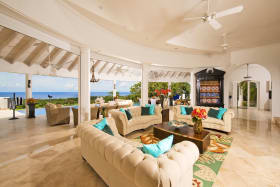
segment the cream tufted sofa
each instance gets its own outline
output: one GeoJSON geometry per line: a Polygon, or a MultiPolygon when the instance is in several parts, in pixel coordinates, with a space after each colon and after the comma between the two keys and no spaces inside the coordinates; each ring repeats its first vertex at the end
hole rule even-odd
{"type": "Polygon", "coordinates": [[[187,187],[192,187],[193,169],[193,165],[199,156],[199,151],[195,144],[191,142],[185,141],[178,143],[171,148],[171,150],[157,158],[151,156],[143,153],[137,148],[142,144],[131,141],[119,135],[114,122],[113,118],[106,118],[114,134],[114,136],[109,135],[93,127],[92,124],[96,124],[97,120],[88,122],[81,123],[77,129],[78,135],[81,139],[81,152],[82,156],[92,167],[109,187],[187,187]]]}
{"type": "Polygon", "coordinates": [[[122,112],[118,110],[120,109],[110,111],[111,116],[114,118],[118,130],[121,135],[126,135],[136,130],[143,129],[144,129],[152,125],[161,123],[162,121],[161,109],[159,106],[155,106],[155,115],[149,115],[141,116],[141,107],[139,106],[136,107],[130,107],[128,108],[130,111],[132,115],[132,119],[128,121],[126,116],[127,115],[122,112]]]}
{"type": "MultiPolygon", "coordinates": [[[[206,128],[220,130],[226,132],[231,132],[231,120],[234,116],[234,112],[233,111],[228,109],[228,110],[224,115],[222,120],[217,119],[215,118],[209,117],[202,122],[203,126],[204,127],[206,128]]],[[[182,115],[181,112],[180,106],[189,107],[191,106],[180,105],[178,105],[174,107],[174,120],[183,121],[191,125],[193,125],[191,115],[182,115]]],[[[193,108],[197,108],[198,107],[206,109],[207,114],[210,108],[210,107],[193,106],[193,108]]],[[[216,108],[212,107],[212,108],[217,110],[219,108],[216,108]]]]}

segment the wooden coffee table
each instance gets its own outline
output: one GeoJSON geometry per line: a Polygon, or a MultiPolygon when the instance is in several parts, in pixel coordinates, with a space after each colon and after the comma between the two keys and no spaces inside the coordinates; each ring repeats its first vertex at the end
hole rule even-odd
{"type": "Polygon", "coordinates": [[[210,143],[210,132],[203,130],[201,134],[195,134],[193,130],[193,127],[187,126],[177,128],[173,126],[168,125],[168,122],[163,122],[163,123],[155,125],[153,129],[154,136],[160,139],[163,139],[173,134],[174,136],[173,144],[174,143],[175,144],[185,140],[190,141],[196,144],[199,149],[201,155],[205,150],[206,150],[210,143]]]}

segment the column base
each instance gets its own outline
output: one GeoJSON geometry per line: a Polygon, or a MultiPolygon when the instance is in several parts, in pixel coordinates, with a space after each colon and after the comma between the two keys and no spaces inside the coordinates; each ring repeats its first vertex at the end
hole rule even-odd
{"type": "Polygon", "coordinates": [[[280,117],[272,117],[272,123],[279,124],[280,124],[280,117]]]}

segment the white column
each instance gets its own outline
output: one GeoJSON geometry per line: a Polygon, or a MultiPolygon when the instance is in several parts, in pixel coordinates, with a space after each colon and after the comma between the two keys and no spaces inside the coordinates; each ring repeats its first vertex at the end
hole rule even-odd
{"type": "Polygon", "coordinates": [[[32,74],[25,74],[25,103],[26,109],[25,107],[26,111],[26,117],[28,117],[29,113],[29,109],[27,104],[26,101],[28,98],[32,98],[32,74]]]}
{"type": "Polygon", "coordinates": [[[240,93],[237,93],[237,91],[238,83],[236,82],[232,82],[233,89],[232,90],[232,105],[233,109],[235,107],[237,107],[238,103],[237,104],[237,99],[238,95],[236,95],[240,93]]]}
{"type": "MultiPolygon", "coordinates": [[[[169,80],[168,85],[168,89],[171,90],[171,82],[169,80]]],[[[169,97],[171,94],[171,92],[169,92],[168,95],[169,97]]]]}
{"type": "Polygon", "coordinates": [[[195,102],[196,98],[196,89],[195,91],[196,87],[196,84],[194,72],[191,72],[190,79],[190,88],[191,86],[190,95],[191,105],[194,106],[196,105],[196,100],[195,102]]]}
{"type": "Polygon", "coordinates": [[[82,48],[81,51],[81,57],[79,67],[79,100],[79,123],[83,122],[84,121],[89,121],[90,119],[90,71],[91,67],[90,56],[90,49],[88,48],[82,48]]]}
{"type": "Polygon", "coordinates": [[[142,75],[141,90],[141,105],[149,104],[148,103],[148,78],[149,74],[150,66],[149,64],[142,64],[142,75]]]}
{"type": "Polygon", "coordinates": [[[116,82],[116,80],[114,80],[113,83],[113,97],[114,99],[117,95],[116,82]]]}
{"type": "Polygon", "coordinates": [[[247,108],[251,107],[250,106],[250,81],[247,81],[247,108]]]}

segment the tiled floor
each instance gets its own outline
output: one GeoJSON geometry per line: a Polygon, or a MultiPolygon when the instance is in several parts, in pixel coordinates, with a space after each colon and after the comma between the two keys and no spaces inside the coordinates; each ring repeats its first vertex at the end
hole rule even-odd
{"type": "MultiPolygon", "coordinates": [[[[10,187],[23,186],[23,187],[52,186],[60,187],[61,186],[73,187],[84,186],[89,187],[106,186],[94,171],[90,168],[88,164],[81,159],[79,146],[81,141],[75,135],[75,130],[72,125],[63,125],[51,127],[47,126],[45,117],[41,116],[34,119],[21,118],[12,122],[4,118],[0,119],[0,186],[10,187]]],[[[234,137],[234,141],[227,157],[218,175],[217,180],[214,186],[219,187],[225,186],[227,187],[258,186],[262,187],[267,186],[280,186],[280,125],[271,124],[270,119],[270,112],[249,110],[235,110],[236,117],[233,121],[233,131],[230,135],[234,137]]],[[[140,135],[144,131],[138,131],[128,136],[130,138],[140,135]]]]}

